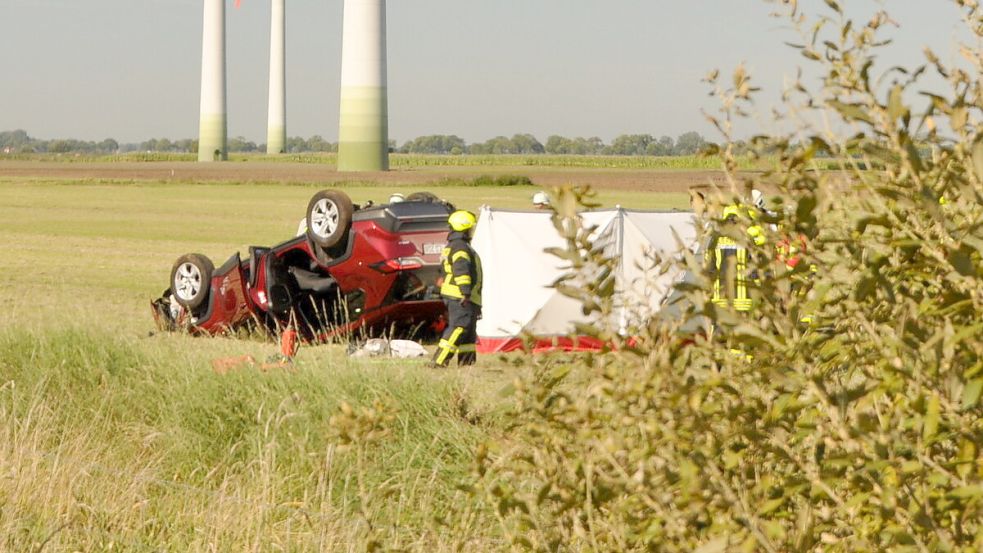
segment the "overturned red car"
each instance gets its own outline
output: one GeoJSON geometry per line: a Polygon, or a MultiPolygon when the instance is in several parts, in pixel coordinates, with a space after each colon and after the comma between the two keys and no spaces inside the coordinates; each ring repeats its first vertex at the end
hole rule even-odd
{"type": "Polygon", "coordinates": [[[312,196],[307,208],[305,233],[272,247],[251,246],[248,259],[242,260],[238,251],[217,269],[206,256],[194,253],[181,256],[172,267],[169,287],[151,305],[158,328],[170,330],[185,329],[196,334],[221,334],[255,327],[274,334],[292,326],[307,340],[319,341],[354,332],[418,337],[442,330],[446,311],[439,296],[440,256],[448,234],[447,217],[455,208],[430,193],[409,194],[404,202],[377,205],[356,206],[343,191],[323,190],[312,196]]]}

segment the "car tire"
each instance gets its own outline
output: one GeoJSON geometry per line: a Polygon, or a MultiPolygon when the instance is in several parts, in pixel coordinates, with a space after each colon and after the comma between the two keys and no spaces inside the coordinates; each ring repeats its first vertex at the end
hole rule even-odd
{"type": "Polygon", "coordinates": [[[170,288],[177,302],[188,309],[194,309],[202,305],[209,295],[212,276],[214,272],[214,265],[208,257],[200,254],[186,254],[177,259],[171,271],[170,288]]]}
{"type": "Polygon", "coordinates": [[[307,234],[311,241],[322,248],[329,248],[341,242],[346,235],[350,227],[354,209],[351,199],[343,192],[335,190],[325,190],[319,192],[312,197],[307,207],[307,234]]]}

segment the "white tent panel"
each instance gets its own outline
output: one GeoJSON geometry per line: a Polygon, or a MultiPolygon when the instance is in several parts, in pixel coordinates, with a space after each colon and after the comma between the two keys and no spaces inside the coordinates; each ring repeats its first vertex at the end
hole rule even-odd
{"type": "MultiPolygon", "coordinates": [[[[484,273],[482,318],[478,326],[478,335],[495,336],[516,336],[557,293],[551,286],[564,272],[564,260],[543,251],[548,248],[562,247],[566,244],[553,225],[551,212],[522,212],[502,211],[482,208],[472,245],[480,256],[484,273]]],[[[614,217],[614,211],[585,213],[584,224],[601,226],[607,224],[614,217]]]]}
{"type": "Polygon", "coordinates": [[[678,245],[673,234],[673,229],[677,233],[684,246],[688,246],[696,240],[696,232],[695,223],[692,212],[657,212],[625,211],[625,216],[647,239],[652,248],[659,251],[668,252],[674,252],[678,250],[678,245]]]}
{"type": "Polygon", "coordinates": [[[483,317],[479,324],[479,328],[493,322],[493,327],[483,330],[486,334],[490,331],[497,335],[513,335],[520,332],[523,324],[534,316],[539,307],[546,302],[552,293],[547,287],[556,271],[549,256],[542,253],[542,248],[552,246],[539,237],[556,236],[548,213],[523,214],[500,212],[483,209],[480,214],[472,245],[480,256],[484,273],[483,284],[483,317]]]}
{"type": "Polygon", "coordinates": [[[682,242],[682,247],[688,247],[697,239],[691,213],[679,213],[625,212],[622,227],[622,262],[619,271],[618,289],[621,305],[618,327],[622,334],[629,332],[631,326],[642,324],[653,316],[658,311],[663,300],[679,275],[674,271],[662,272],[661,262],[677,253],[680,247],[677,238],[682,242]]]}
{"type": "MultiPolygon", "coordinates": [[[[587,321],[578,302],[559,293],[550,286],[566,272],[564,260],[544,252],[546,248],[563,247],[564,241],[554,227],[549,212],[523,212],[501,211],[482,208],[472,245],[481,257],[484,272],[483,317],[478,326],[479,337],[490,339],[513,338],[526,332],[545,337],[568,335],[573,332],[575,323],[587,321]]],[[[621,259],[616,275],[621,306],[618,315],[618,328],[625,332],[634,324],[645,320],[654,313],[677,275],[671,274],[658,275],[653,268],[653,251],[662,256],[674,253],[678,248],[673,229],[687,247],[696,236],[690,212],[639,212],[616,209],[582,213],[584,225],[595,226],[596,245],[603,247],[606,255],[621,259]]]]}
{"type": "Polygon", "coordinates": [[[524,325],[522,330],[535,335],[550,336],[569,334],[573,329],[573,325],[578,322],[587,322],[588,318],[583,313],[581,304],[573,298],[554,292],[548,300],[542,305],[533,318],[524,325]]]}

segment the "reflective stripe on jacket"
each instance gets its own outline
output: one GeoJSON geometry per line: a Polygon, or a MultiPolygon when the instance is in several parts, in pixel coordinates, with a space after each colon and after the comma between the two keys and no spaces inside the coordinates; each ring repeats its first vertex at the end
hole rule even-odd
{"type": "Polygon", "coordinates": [[[480,258],[463,237],[463,233],[450,232],[448,245],[442,251],[442,262],[444,273],[444,277],[440,292],[442,296],[454,299],[462,299],[467,298],[476,305],[481,305],[482,277],[482,271],[480,258]]]}
{"type": "Polygon", "coordinates": [[[713,286],[713,303],[722,306],[732,305],[736,311],[751,311],[753,303],[748,288],[748,249],[729,237],[719,237],[712,252],[713,269],[716,275],[713,286]]]}

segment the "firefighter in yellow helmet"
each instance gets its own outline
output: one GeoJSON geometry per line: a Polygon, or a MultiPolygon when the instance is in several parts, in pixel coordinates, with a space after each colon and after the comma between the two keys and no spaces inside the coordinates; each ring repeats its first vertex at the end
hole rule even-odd
{"type": "MultiPolygon", "coordinates": [[[[753,307],[753,299],[749,286],[749,280],[756,278],[753,271],[753,261],[745,244],[729,236],[722,234],[714,238],[708,251],[710,258],[710,270],[714,277],[712,303],[722,307],[730,306],[740,312],[750,312],[753,307]]],[[[720,219],[726,225],[737,224],[743,212],[752,223],[746,230],[749,241],[756,246],[763,245],[766,241],[764,229],[757,223],[757,214],[753,208],[732,203],[723,209],[720,219]]]]}
{"type": "Polygon", "coordinates": [[[470,365],[476,362],[476,354],[475,345],[477,340],[476,325],[481,313],[482,270],[479,256],[470,245],[471,233],[476,223],[475,214],[459,209],[450,215],[448,221],[451,230],[448,235],[448,243],[442,253],[442,262],[444,275],[440,292],[448,311],[448,322],[433,358],[432,364],[442,367],[447,366],[453,357],[457,355],[459,365],[470,365]]]}

